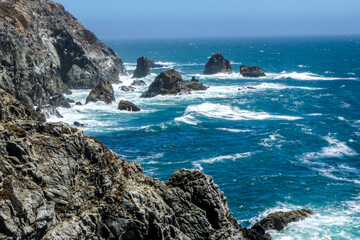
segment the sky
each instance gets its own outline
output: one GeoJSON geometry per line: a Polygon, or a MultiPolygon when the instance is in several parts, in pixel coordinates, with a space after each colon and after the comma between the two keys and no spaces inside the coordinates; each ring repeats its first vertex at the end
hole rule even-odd
{"type": "Polygon", "coordinates": [[[228,37],[274,36],[321,35],[360,35],[360,0],[183,0],[179,1],[167,0],[57,0],[87,28],[92,31],[101,39],[174,38],[228,37]]]}

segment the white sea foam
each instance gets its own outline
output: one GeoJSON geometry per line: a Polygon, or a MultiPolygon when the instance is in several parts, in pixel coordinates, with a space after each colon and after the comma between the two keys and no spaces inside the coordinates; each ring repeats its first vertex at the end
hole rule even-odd
{"type": "Polygon", "coordinates": [[[272,147],[274,146],[281,149],[282,145],[281,143],[286,142],[283,136],[279,134],[272,134],[267,138],[262,139],[261,143],[258,144],[261,145],[265,147],[272,147]]]}
{"type": "Polygon", "coordinates": [[[308,66],[304,65],[298,65],[299,68],[308,68],[308,66]]]}
{"type": "Polygon", "coordinates": [[[274,80],[286,79],[289,78],[297,80],[358,80],[358,78],[343,78],[331,77],[327,77],[316,74],[309,72],[303,72],[301,73],[297,72],[293,72],[289,73],[285,71],[283,72],[274,77],[274,80]]]}
{"type": "MultiPolygon", "coordinates": [[[[190,115],[192,120],[197,116],[203,116],[209,118],[214,118],[234,121],[247,120],[296,120],[301,119],[301,117],[280,115],[274,115],[264,112],[259,112],[244,110],[232,106],[219,104],[209,103],[206,102],[198,105],[192,105],[187,107],[184,114],[180,119],[189,118],[190,115]]],[[[179,118],[176,119],[179,121],[179,118]]]]}
{"type": "Polygon", "coordinates": [[[239,129],[223,128],[216,128],[217,130],[228,131],[228,132],[241,133],[253,132],[253,130],[245,129],[239,129]]]}
{"type": "Polygon", "coordinates": [[[201,170],[203,170],[202,164],[212,164],[216,162],[222,162],[227,160],[234,161],[242,158],[246,158],[252,155],[252,153],[250,152],[246,152],[244,153],[240,153],[232,155],[228,155],[215,157],[212,158],[199,160],[192,163],[194,167],[194,169],[201,170]]]}

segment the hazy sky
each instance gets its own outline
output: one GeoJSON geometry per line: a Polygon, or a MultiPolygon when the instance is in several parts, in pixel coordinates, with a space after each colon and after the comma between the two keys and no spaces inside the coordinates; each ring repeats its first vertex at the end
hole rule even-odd
{"type": "Polygon", "coordinates": [[[360,34],[360,0],[183,0],[179,1],[165,0],[57,0],[89,29],[95,33],[102,39],[131,38],[180,38],[203,37],[260,36],[297,35],[327,35],[350,34],[360,34]]]}

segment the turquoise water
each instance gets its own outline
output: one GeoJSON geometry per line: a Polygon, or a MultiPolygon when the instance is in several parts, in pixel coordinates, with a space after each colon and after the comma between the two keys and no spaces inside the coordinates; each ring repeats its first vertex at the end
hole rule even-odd
{"type": "MultiPolygon", "coordinates": [[[[325,37],[321,38],[254,38],[232,39],[166,40],[124,40],[107,42],[125,62],[128,70],[134,70],[137,58],[143,55],[164,63],[169,68],[174,68],[182,73],[184,80],[189,80],[194,75],[210,88],[203,92],[195,92],[187,96],[160,96],[150,99],[138,98],[148,87],[137,87],[136,92],[124,93],[117,89],[122,85],[129,85],[133,79],[121,76],[123,83],[114,85],[116,100],[127,99],[138,105],[143,111],[137,113],[119,112],[116,103],[106,106],[100,103],[60,110],[65,118],[61,120],[70,123],[76,120],[89,125],[83,129],[86,134],[98,138],[123,158],[141,163],[146,174],[165,181],[176,169],[187,168],[200,170],[212,176],[225,194],[232,213],[242,226],[249,226],[269,213],[280,210],[290,210],[306,207],[318,212],[315,216],[304,221],[292,224],[281,233],[270,232],[274,239],[360,239],[360,160],[360,37],[325,37]],[[219,51],[231,61],[235,74],[201,75],[210,55],[219,51]],[[240,64],[261,66],[268,77],[252,79],[244,78],[239,75],[240,64]],[[249,85],[256,89],[237,90],[249,85]]],[[[89,90],[76,90],[70,98],[84,102],[89,90]]],[[[143,79],[149,84],[164,69],[153,69],[154,74],[143,79]]]]}

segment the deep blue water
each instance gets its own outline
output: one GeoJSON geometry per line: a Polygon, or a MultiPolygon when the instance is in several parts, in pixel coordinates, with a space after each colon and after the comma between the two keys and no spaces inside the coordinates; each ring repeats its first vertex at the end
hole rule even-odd
{"type": "MultiPolygon", "coordinates": [[[[146,174],[164,181],[177,169],[185,168],[201,170],[212,176],[226,196],[232,213],[243,226],[249,226],[270,212],[307,207],[319,213],[313,217],[290,225],[283,233],[270,232],[275,239],[360,239],[360,160],[360,37],[306,37],[300,38],[253,38],[231,39],[167,40],[124,40],[106,42],[121,56],[129,70],[134,70],[137,57],[144,56],[149,57],[181,72],[185,81],[195,76],[210,88],[204,92],[198,92],[185,96],[161,96],[150,99],[138,98],[148,87],[138,87],[135,92],[126,93],[118,91],[119,84],[115,85],[117,103],[121,99],[131,100],[143,110],[139,114],[116,111],[117,104],[106,106],[100,103],[74,107],[70,110],[60,109],[66,121],[71,123],[75,120],[89,124],[84,130],[86,134],[96,137],[125,159],[140,162],[146,174]],[[210,76],[201,75],[210,55],[220,51],[232,64],[235,73],[210,76]],[[239,64],[261,66],[268,77],[251,79],[240,77],[239,64]],[[251,86],[257,89],[237,90],[246,86],[251,86]]],[[[89,90],[79,90],[70,97],[84,102],[89,90]]],[[[153,74],[143,79],[150,84],[162,69],[154,69],[153,74]]],[[[122,77],[123,85],[129,85],[133,79],[122,77]]]]}

